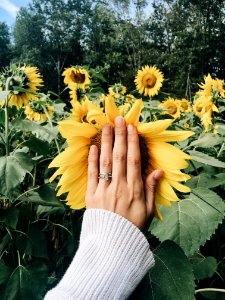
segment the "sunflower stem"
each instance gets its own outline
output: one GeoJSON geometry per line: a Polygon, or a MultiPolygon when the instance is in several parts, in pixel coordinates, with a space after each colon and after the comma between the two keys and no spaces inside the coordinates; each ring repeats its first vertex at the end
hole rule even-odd
{"type": "Polygon", "coordinates": [[[225,293],[225,289],[211,288],[205,288],[201,289],[195,290],[195,294],[199,293],[200,292],[216,292],[225,293]]]}
{"type": "MultiPolygon", "coordinates": [[[[5,101],[5,109],[4,107],[5,113],[5,146],[6,156],[9,156],[9,121],[8,108],[9,98],[7,94],[5,101]]],[[[9,88],[10,82],[12,78],[13,77],[8,77],[6,81],[6,91],[9,91],[9,88]]]]}
{"type": "MultiPolygon", "coordinates": [[[[51,128],[54,129],[50,115],[49,115],[47,110],[45,106],[42,105],[42,107],[48,119],[48,121],[50,125],[51,128]]],[[[57,148],[58,154],[60,154],[60,150],[58,142],[56,138],[54,138],[55,143],[57,148]]]]}

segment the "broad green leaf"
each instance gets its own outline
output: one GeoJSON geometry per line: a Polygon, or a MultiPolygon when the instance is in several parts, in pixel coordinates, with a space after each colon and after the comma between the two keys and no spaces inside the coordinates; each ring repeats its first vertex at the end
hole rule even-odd
{"type": "Polygon", "coordinates": [[[27,172],[31,172],[33,164],[31,159],[24,153],[16,153],[14,156],[0,157],[0,192],[4,195],[8,195],[12,189],[13,189],[19,184],[22,182],[27,172]]]}
{"type": "Polygon", "coordinates": [[[192,269],[192,266],[185,255],[182,250],[178,245],[171,241],[165,241],[154,251],[155,265],[145,277],[141,283],[136,290],[129,299],[132,300],[162,300],[193,300],[195,299],[194,295],[195,289],[194,277],[192,269]]]}
{"type": "Polygon", "coordinates": [[[12,125],[19,130],[23,131],[24,132],[32,132],[32,133],[37,135],[37,137],[45,141],[48,141],[49,143],[57,136],[58,132],[57,127],[51,128],[51,127],[47,125],[43,126],[36,123],[32,121],[28,120],[26,120],[16,119],[16,120],[12,122],[12,125]]]}
{"type": "Polygon", "coordinates": [[[162,207],[161,211],[163,215],[163,221],[161,221],[154,219],[151,225],[150,230],[160,241],[164,241],[168,239],[172,240],[178,244],[183,249],[187,256],[193,255],[199,248],[202,245],[209,239],[223,219],[225,215],[225,203],[217,194],[206,188],[198,188],[193,190],[189,197],[179,202],[173,203],[171,207],[162,207]]]}
{"type": "Polygon", "coordinates": [[[35,137],[36,136],[32,136],[23,144],[26,146],[32,151],[42,155],[47,155],[49,152],[49,143],[40,139],[35,137]]]}
{"type": "Polygon", "coordinates": [[[213,188],[221,185],[225,185],[225,173],[221,173],[216,175],[212,175],[205,173],[201,173],[198,175],[193,177],[186,183],[190,188],[203,187],[213,188]]]}
{"type": "Polygon", "coordinates": [[[192,150],[193,151],[188,151],[193,160],[204,164],[216,167],[225,168],[225,163],[213,157],[201,152],[192,150]]]}
{"type": "Polygon", "coordinates": [[[217,268],[217,262],[215,258],[211,256],[205,257],[199,254],[197,254],[190,258],[190,262],[192,263],[193,267],[193,271],[196,279],[198,280],[212,277],[215,272],[216,272],[217,268]]]}
{"type": "Polygon", "coordinates": [[[46,238],[43,232],[37,229],[31,229],[29,232],[21,234],[17,237],[16,244],[17,247],[19,251],[28,255],[36,257],[47,257],[47,245],[46,238]]]}
{"type": "Polygon", "coordinates": [[[42,263],[35,262],[31,265],[27,267],[20,265],[16,268],[13,271],[9,277],[8,281],[5,288],[3,297],[0,299],[5,300],[15,300],[19,299],[28,300],[39,300],[43,298],[43,292],[46,286],[47,282],[47,266],[42,263]]]}
{"type": "Polygon", "coordinates": [[[12,268],[11,268],[6,265],[5,264],[3,260],[0,260],[0,285],[1,285],[6,282],[8,281],[8,279],[10,276],[12,272],[12,268]]]}
{"type": "Polygon", "coordinates": [[[191,142],[189,146],[196,146],[205,148],[209,148],[223,143],[224,139],[223,137],[220,137],[212,133],[206,133],[204,136],[198,139],[191,142]]]}
{"type": "Polygon", "coordinates": [[[15,229],[17,225],[19,216],[19,210],[15,207],[12,206],[6,209],[0,209],[0,222],[4,222],[7,226],[12,228],[15,229]]]}

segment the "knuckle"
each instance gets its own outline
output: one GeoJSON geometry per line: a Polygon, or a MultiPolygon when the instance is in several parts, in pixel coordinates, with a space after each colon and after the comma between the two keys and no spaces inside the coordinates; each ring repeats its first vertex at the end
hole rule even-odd
{"type": "Polygon", "coordinates": [[[148,183],[147,188],[151,193],[154,193],[156,190],[156,184],[149,184],[148,183]]]}
{"type": "Polygon", "coordinates": [[[115,128],[115,135],[118,136],[125,136],[126,130],[126,128],[125,127],[121,127],[119,128],[115,128]]]}
{"type": "Polygon", "coordinates": [[[95,170],[88,170],[88,175],[89,179],[96,178],[98,175],[98,170],[97,169],[95,170]]]}
{"type": "Polygon", "coordinates": [[[103,159],[102,157],[100,162],[102,166],[103,167],[108,168],[112,167],[112,162],[110,158],[108,157],[103,157],[103,159]]]}
{"type": "Polygon", "coordinates": [[[114,152],[116,153],[113,153],[113,160],[117,162],[121,162],[125,161],[126,157],[126,155],[122,153],[118,152],[114,152]]]}
{"type": "Polygon", "coordinates": [[[140,157],[138,156],[134,156],[136,157],[129,155],[128,155],[127,159],[127,163],[131,166],[136,166],[140,165],[140,157]]]}

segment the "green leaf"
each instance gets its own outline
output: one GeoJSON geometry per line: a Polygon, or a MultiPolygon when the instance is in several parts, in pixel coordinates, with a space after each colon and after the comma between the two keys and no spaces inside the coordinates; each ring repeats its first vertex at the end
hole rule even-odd
{"type": "Polygon", "coordinates": [[[46,238],[43,232],[37,229],[31,229],[29,232],[19,235],[16,240],[16,245],[19,251],[28,255],[36,257],[45,258],[47,257],[47,245],[46,238]]]}
{"type": "Polygon", "coordinates": [[[199,254],[197,254],[190,258],[190,262],[191,262],[193,266],[193,270],[195,277],[195,279],[199,280],[202,279],[209,278],[213,276],[217,269],[217,262],[215,258],[211,256],[205,257],[199,254]]]}
{"type": "Polygon", "coordinates": [[[26,174],[26,173],[31,171],[33,167],[33,163],[31,159],[24,153],[15,153],[13,157],[13,155],[5,157],[0,157],[0,193],[4,195],[8,195],[12,189],[13,189],[19,184],[22,182],[26,174]]]}
{"type": "Polygon", "coordinates": [[[32,151],[42,155],[47,155],[49,152],[49,143],[46,141],[42,141],[42,140],[37,138],[33,136],[31,136],[28,141],[27,141],[24,143],[23,144],[28,147],[32,151]]]}
{"type": "Polygon", "coordinates": [[[154,219],[151,225],[150,230],[160,241],[164,241],[168,239],[172,240],[178,244],[183,249],[187,256],[193,255],[199,248],[202,245],[209,239],[223,219],[225,214],[225,203],[217,194],[206,188],[198,188],[193,190],[188,199],[185,199],[179,202],[173,203],[171,207],[162,207],[161,211],[164,217],[163,221],[161,221],[154,219]]]}
{"type": "Polygon", "coordinates": [[[196,146],[205,148],[209,148],[217,145],[222,143],[224,140],[224,138],[218,136],[212,133],[206,133],[205,135],[197,140],[195,140],[192,142],[191,142],[189,146],[196,146]]]}
{"type": "Polygon", "coordinates": [[[28,300],[38,300],[42,299],[43,293],[47,283],[47,266],[42,263],[35,262],[31,265],[27,267],[20,265],[14,269],[9,278],[6,286],[2,300],[15,300],[19,299],[28,300]]]}
{"type": "Polygon", "coordinates": [[[154,251],[155,263],[155,267],[153,267],[141,283],[133,294],[129,299],[134,300],[138,299],[141,300],[176,300],[195,300],[194,294],[195,290],[194,276],[192,270],[192,266],[185,255],[180,247],[171,241],[165,241],[154,251]]]}
{"type": "Polygon", "coordinates": [[[12,228],[15,229],[17,225],[19,216],[19,210],[15,207],[12,206],[6,209],[0,209],[0,222],[4,222],[7,226],[12,228]]]}
{"type": "Polygon", "coordinates": [[[204,153],[198,151],[194,151],[194,150],[192,151],[188,151],[193,160],[204,164],[216,167],[225,168],[225,163],[219,160],[204,153]]]}
{"type": "Polygon", "coordinates": [[[203,187],[213,188],[221,185],[225,185],[225,173],[221,173],[216,175],[214,175],[203,173],[198,174],[200,175],[194,176],[186,183],[190,188],[203,187]]]}
{"type": "Polygon", "coordinates": [[[12,272],[12,269],[6,265],[5,265],[4,261],[0,260],[0,285],[1,285],[8,281],[8,279],[10,276],[12,272]]]}

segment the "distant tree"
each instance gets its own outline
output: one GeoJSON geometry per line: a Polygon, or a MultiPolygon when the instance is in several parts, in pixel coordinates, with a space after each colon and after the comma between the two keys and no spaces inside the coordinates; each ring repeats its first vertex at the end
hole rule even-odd
{"type": "Polygon", "coordinates": [[[7,66],[9,64],[11,56],[10,40],[10,36],[9,29],[5,22],[0,22],[0,69],[7,66]]]}

